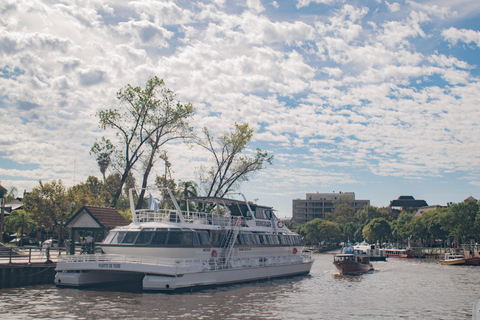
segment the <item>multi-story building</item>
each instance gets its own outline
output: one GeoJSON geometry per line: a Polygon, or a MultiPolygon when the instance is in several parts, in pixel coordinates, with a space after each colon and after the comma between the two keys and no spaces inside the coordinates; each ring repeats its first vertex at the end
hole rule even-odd
{"type": "Polygon", "coordinates": [[[292,222],[297,225],[299,224],[303,224],[311,220],[318,218],[325,219],[325,213],[334,212],[336,204],[343,200],[352,205],[355,211],[356,212],[365,206],[370,204],[370,200],[359,200],[355,199],[355,192],[321,193],[306,193],[306,199],[294,199],[292,203],[292,222]]]}

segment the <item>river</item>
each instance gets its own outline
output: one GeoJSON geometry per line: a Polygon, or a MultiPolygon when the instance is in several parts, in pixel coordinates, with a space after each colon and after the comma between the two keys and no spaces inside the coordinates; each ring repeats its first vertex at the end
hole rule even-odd
{"type": "Polygon", "coordinates": [[[97,289],[75,289],[57,288],[53,285],[38,286],[0,290],[0,318],[11,319],[471,319],[473,303],[480,298],[480,266],[444,266],[435,260],[401,259],[390,258],[387,262],[373,262],[375,271],[357,276],[339,276],[333,264],[332,254],[317,254],[310,275],[211,288],[181,294],[146,293],[136,290],[127,290],[119,288],[97,289]]]}

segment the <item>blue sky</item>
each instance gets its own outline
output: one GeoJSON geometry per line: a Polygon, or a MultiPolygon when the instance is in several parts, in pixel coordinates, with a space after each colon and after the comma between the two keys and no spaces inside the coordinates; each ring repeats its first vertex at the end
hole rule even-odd
{"type": "MultiPolygon", "coordinates": [[[[248,122],[256,131],[250,152],[258,147],[275,155],[273,165],[259,173],[240,190],[250,199],[257,198],[260,203],[276,207],[282,217],[291,216],[291,199],[304,198],[307,192],[355,192],[357,199],[370,199],[372,205],[380,207],[401,195],[411,195],[432,205],[459,202],[470,196],[480,199],[480,84],[479,80],[480,48],[480,2],[472,0],[450,1],[346,1],[324,0],[270,1],[46,1],[6,0],[0,6],[0,182],[7,188],[15,186],[21,193],[38,185],[38,180],[62,179],[67,187],[84,180],[90,175],[102,176],[89,150],[96,139],[108,134],[99,129],[95,113],[102,109],[119,107],[114,94],[126,85],[143,86],[148,78],[155,75],[165,80],[167,86],[176,92],[179,101],[192,103],[198,111],[191,124],[198,130],[205,126],[217,134],[225,133],[236,123],[248,122]]],[[[208,155],[201,150],[173,143],[167,148],[176,180],[193,180],[199,166],[208,162],[208,155]]],[[[159,165],[152,176],[164,172],[159,165]]]]}

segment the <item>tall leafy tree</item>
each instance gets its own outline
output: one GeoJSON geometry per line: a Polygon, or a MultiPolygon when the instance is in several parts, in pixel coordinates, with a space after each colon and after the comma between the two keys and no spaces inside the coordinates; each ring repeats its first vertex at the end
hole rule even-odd
{"type": "Polygon", "coordinates": [[[234,129],[230,132],[217,138],[215,138],[207,128],[203,128],[203,138],[198,139],[198,144],[212,154],[213,164],[209,167],[202,166],[198,173],[201,188],[206,196],[222,197],[227,193],[235,190],[243,181],[248,181],[251,175],[265,166],[272,163],[273,157],[257,148],[253,156],[250,157],[245,154],[247,147],[253,136],[253,130],[249,127],[248,123],[242,124],[235,123],[234,129]]]}
{"type": "Polygon", "coordinates": [[[63,225],[62,223],[67,217],[69,205],[67,199],[67,194],[64,186],[61,180],[53,180],[52,182],[44,184],[41,180],[38,187],[33,188],[31,192],[24,197],[23,202],[26,211],[32,214],[37,225],[47,231],[57,231],[62,234],[63,225]]]}
{"type": "MultiPolygon", "coordinates": [[[[195,113],[192,104],[182,104],[174,100],[175,94],[165,87],[164,81],[155,76],[148,79],[145,88],[128,86],[117,93],[117,98],[124,112],[114,109],[110,109],[97,113],[102,130],[113,129],[116,133],[120,140],[112,154],[115,158],[114,164],[121,175],[120,184],[113,198],[113,206],[117,203],[128,175],[137,164],[141,162],[143,173],[142,188],[146,187],[150,173],[161,147],[170,140],[191,137],[191,129],[187,121],[195,113]]],[[[99,158],[100,154],[96,152],[106,149],[105,143],[97,148],[92,148],[92,152],[99,158]]],[[[138,199],[141,204],[144,194],[143,189],[138,199]]]]}
{"type": "Polygon", "coordinates": [[[308,222],[302,227],[300,232],[305,238],[308,243],[313,244],[317,244],[323,241],[330,241],[335,239],[339,240],[342,234],[339,225],[335,222],[325,220],[317,218],[312,220],[308,222]]]}
{"type": "Polygon", "coordinates": [[[364,228],[362,232],[363,236],[367,242],[373,242],[376,240],[386,240],[390,238],[392,233],[391,232],[391,227],[389,223],[383,218],[375,218],[368,223],[364,228]]]}

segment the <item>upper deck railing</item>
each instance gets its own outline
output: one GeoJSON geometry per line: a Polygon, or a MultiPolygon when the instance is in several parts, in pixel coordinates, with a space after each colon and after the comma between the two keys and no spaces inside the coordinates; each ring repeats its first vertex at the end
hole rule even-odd
{"type": "MultiPolygon", "coordinates": [[[[181,211],[184,223],[200,224],[204,224],[224,226],[229,226],[233,225],[234,217],[202,212],[185,211],[181,211]]],[[[160,209],[156,211],[147,209],[135,210],[136,218],[137,222],[172,222],[177,223],[182,222],[176,210],[170,209],[160,209]]]]}

